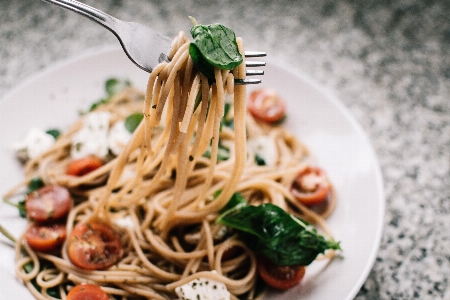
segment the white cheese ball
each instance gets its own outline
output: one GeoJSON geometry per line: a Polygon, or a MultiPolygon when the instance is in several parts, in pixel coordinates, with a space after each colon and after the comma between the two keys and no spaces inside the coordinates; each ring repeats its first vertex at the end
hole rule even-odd
{"type": "Polygon", "coordinates": [[[111,116],[110,112],[92,112],[85,116],[82,128],[73,136],[72,141],[71,157],[74,159],[78,159],[92,155],[102,159],[106,158],[109,150],[108,143],[109,124],[111,116]]]}
{"type": "Polygon", "coordinates": [[[25,161],[29,159],[34,158],[51,148],[54,144],[55,140],[53,136],[40,129],[36,128],[31,128],[25,137],[23,141],[16,143],[13,147],[16,154],[20,160],[25,161]]]}
{"type": "Polygon", "coordinates": [[[230,300],[230,294],[226,287],[223,283],[211,279],[203,278],[192,280],[192,281],[188,283],[176,288],[175,290],[180,300],[230,300]]]}

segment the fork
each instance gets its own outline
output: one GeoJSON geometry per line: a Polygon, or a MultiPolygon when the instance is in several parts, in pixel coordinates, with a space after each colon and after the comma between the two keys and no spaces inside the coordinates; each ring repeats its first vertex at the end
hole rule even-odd
{"type": "MultiPolygon", "coordinates": [[[[149,27],[138,23],[122,21],[86,4],[73,0],[42,0],[57,5],[82,15],[92,20],[110,30],[118,39],[122,47],[129,59],[142,69],[150,73],[155,68],[157,64],[163,61],[168,61],[167,53],[168,53],[173,40],[161,34],[149,27]]],[[[261,79],[236,79],[234,84],[256,84],[261,83],[261,79]]],[[[252,51],[245,51],[245,57],[262,57],[267,55],[264,52],[252,51]]],[[[245,67],[254,67],[265,66],[265,62],[248,60],[245,67]]],[[[263,75],[265,71],[259,70],[247,70],[247,75],[263,75]]]]}

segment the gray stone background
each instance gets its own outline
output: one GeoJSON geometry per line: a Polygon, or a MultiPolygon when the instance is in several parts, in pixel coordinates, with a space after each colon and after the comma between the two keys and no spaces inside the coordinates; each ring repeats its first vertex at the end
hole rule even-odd
{"type": "MultiPolygon", "coordinates": [[[[233,25],[238,35],[244,38],[247,48],[264,50],[277,59],[307,73],[336,94],[349,109],[366,131],[377,153],[384,178],[387,204],[383,237],[376,261],[367,280],[355,299],[450,299],[450,99],[450,1],[441,0],[367,1],[346,0],[338,1],[325,0],[305,1],[228,1],[86,0],[85,2],[123,20],[131,20],[146,24],[170,36],[175,35],[181,28],[188,32],[190,24],[186,16],[193,15],[204,24],[216,22],[233,25]]],[[[0,0],[0,98],[12,88],[32,74],[54,63],[94,47],[117,42],[110,32],[80,16],[39,0],[0,0]]]]}

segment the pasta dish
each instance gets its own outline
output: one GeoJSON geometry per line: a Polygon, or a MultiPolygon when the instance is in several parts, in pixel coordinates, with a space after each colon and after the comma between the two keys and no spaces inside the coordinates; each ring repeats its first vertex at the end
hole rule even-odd
{"type": "MultiPolygon", "coordinates": [[[[18,155],[24,162],[24,181],[11,189],[4,197],[8,203],[26,193],[26,200],[20,203],[30,226],[16,242],[16,273],[36,299],[76,299],[75,291],[82,295],[93,289],[99,299],[261,299],[266,288],[286,289],[297,285],[305,273],[305,267],[316,259],[331,259],[341,247],[333,239],[325,221],[337,204],[335,193],[323,170],[316,166],[308,148],[282,126],[286,108],[274,90],[257,90],[248,95],[245,85],[235,84],[235,79],[245,79],[244,42],[227,28],[217,24],[205,26],[195,24],[192,30],[193,42],[182,32],[174,39],[168,61],[161,62],[151,73],[144,94],[125,82],[111,81],[114,91],[84,114],[67,130],[49,142],[45,150],[33,152],[31,148],[18,147],[18,155]],[[208,52],[202,48],[206,44],[213,49],[208,52]]],[[[40,144],[47,144],[48,132],[38,139],[40,144]]]]}

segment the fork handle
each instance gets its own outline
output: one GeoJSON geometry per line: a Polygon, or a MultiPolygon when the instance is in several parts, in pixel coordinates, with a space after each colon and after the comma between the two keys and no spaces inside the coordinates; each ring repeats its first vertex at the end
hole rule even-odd
{"type": "Polygon", "coordinates": [[[114,33],[115,31],[115,24],[117,19],[97,9],[85,4],[75,0],[42,0],[42,1],[51,3],[67,9],[82,15],[96,22],[110,30],[114,33]]]}

